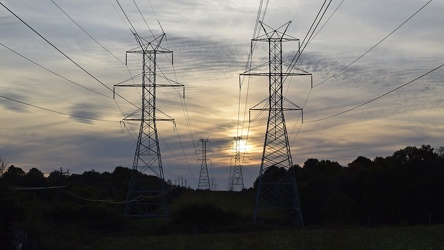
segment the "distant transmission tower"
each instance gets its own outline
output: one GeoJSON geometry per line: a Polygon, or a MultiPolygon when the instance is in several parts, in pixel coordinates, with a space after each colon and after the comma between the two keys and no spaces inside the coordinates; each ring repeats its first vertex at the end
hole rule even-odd
{"type": "Polygon", "coordinates": [[[141,54],[143,56],[142,65],[142,84],[118,85],[114,85],[118,87],[136,87],[141,88],[142,104],[140,111],[142,116],[136,119],[126,118],[123,120],[130,121],[140,121],[140,126],[133,163],[127,196],[127,201],[124,211],[124,216],[135,217],[165,217],[169,216],[169,210],[165,199],[166,185],[164,178],[162,163],[157,130],[156,121],[174,121],[171,119],[159,119],[156,115],[156,87],[179,87],[184,85],[164,85],[156,83],[157,57],[158,54],[172,53],[172,51],[163,48],[159,45],[165,37],[165,33],[155,38],[153,41],[149,42],[134,32],[134,35],[140,47],[126,52],[129,53],[141,54]],[[150,171],[148,175],[144,172],[150,171]]]}
{"type": "Polygon", "coordinates": [[[230,173],[229,188],[230,191],[239,191],[244,189],[243,177],[242,172],[241,151],[241,144],[243,139],[240,137],[235,137],[233,138],[234,146],[234,154],[233,158],[234,160],[234,164],[231,169],[230,173]]]}
{"type": "Polygon", "coordinates": [[[268,108],[256,108],[259,104],[255,105],[251,110],[268,111],[268,118],[260,170],[258,179],[256,201],[254,215],[255,223],[259,214],[262,210],[268,210],[281,211],[286,220],[290,221],[298,226],[303,227],[303,220],[295,175],[292,166],[293,166],[284,114],[284,111],[288,111],[295,110],[302,111],[302,108],[293,103],[283,96],[283,87],[284,79],[289,76],[306,75],[312,75],[307,72],[303,71],[296,73],[283,71],[283,56],[282,43],[294,41],[298,43],[298,53],[300,53],[300,43],[298,39],[289,36],[285,34],[291,22],[289,22],[277,29],[274,29],[261,22],[261,24],[264,34],[256,38],[252,39],[252,42],[267,42],[269,49],[268,73],[248,71],[240,75],[261,76],[268,76],[269,84],[268,108]],[[284,107],[284,101],[290,105],[292,107],[284,107]]]}
{"type": "Polygon", "coordinates": [[[201,158],[199,159],[201,163],[201,168],[199,178],[198,189],[201,190],[209,190],[210,188],[210,181],[207,164],[207,150],[208,152],[207,144],[210,140],[201,138],[199,141],[202,147],[201,152],[201,158]]]}

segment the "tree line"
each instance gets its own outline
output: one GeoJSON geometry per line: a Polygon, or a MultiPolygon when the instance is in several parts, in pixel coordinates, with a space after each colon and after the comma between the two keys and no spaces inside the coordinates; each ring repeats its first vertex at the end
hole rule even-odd
{"type": "MultiPolygon", "coordinates": [[[[342,166],[337,162],[329,160],[307,159],[302,166],[296,165],[289,169],[271,167],[263,174],[278,178],[292,170],[296,176],[305,227],[381,226],[395,225],[444,224],[444,146],[435,151],[429,144],[419,147],[411,146],[401,149],[386,157],[377,157],[372,160],[363,156],[358,157],[346,166],[342,166]]],[[[55,237],[72,238],[72,232],[75,228],[76,239],[90,240],[92,234],[117,232],[121,235],[123,231],[130,230],[129,221],[122,217],[124,203],[132,170],[121,166],[116,167],[113,172],[86,171],[81,174],[71,174],[57,170],[50,173],[46,178],[38,168],[32,168],[27,172],[11,164],[3,173],[0,178],[0,224],[2,228],[0,235],[0,245],[11,245],[11,239],[21,239],[23,232],[33,236],[24,238],[47,239],[46,246],[54,242],[55,248],[59,247],[55,237]],[[55,235],[54,228],[60,229],[55,235]]],[[[252,219],[242,218],[231,212],[226,214],[224,208],[203,206],[190,208],[190,204],[173,216],[173,222],[183,225],[183,219],[195,211],[208,211],[208,221],[214,221],[209,214],[217,214],[221,218],[231,217],[248,224],[252,219]]],[[[199,192],[188,188],[184,188],[167,181],[168,190],[167,199],[171,202],[185,192],[199,192]]],[[[252,187],[241,192],[255,192],[257,180],[252,187]]]]}
{"type": "MultiPolygon", "coordinates": [[[[390,156],[384,157],[377,157],[372,160],[363,156],[359,156],[345,167],[336,162],[328,160],[307,159],[302,167],[296,166],[292,169],[295,173],[298,184],[303,217],[306,226],[331,226],[344,225],[367,226],[435,224],[444,222],[444,146],[435,151],[430,145],[424,145],[420,147],[410,146],[395,152],[390,156]]],[[[285,172],[276,168],[268,172],[278,171],[285,172]]]]}

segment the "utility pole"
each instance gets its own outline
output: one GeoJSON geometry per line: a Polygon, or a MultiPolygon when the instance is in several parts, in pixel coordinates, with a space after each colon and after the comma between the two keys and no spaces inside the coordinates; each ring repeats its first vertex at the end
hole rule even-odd
{"type": "Polygon", "coordinates": [[[233,148],[234,154],[233,158],[234,160],[234,164],[231,169],[230,173],[229,188],[230,191],[240,191],[244,189],[243,177],[242,172],[241,151],[244,149],[241,149],[241,143],[245,141],[239,136],[233,138],[234,150],[233,148]]]}
{"type": "Polygon", "coordinates": [[[294,72],[283,72],[283,55],[282,44],[285,42],[298,42],[298,53],[300,53],[300,44],[299,39],[287,35],[286,32],[291,22],[285,24],[277,29],[274,29],[261,22],[261,26],[264,33],[256,38],[252,39],[252,47],[254,42],[264,42],[268,43],[268,72],[254,72],[251,70],[240,75],[255,76],[268,76],[269,85],[268,108],[257,108],[260,103],[249,110],[268,111],[268,118],[260,169],[257,186],[257,191],[254,215],[254,221],[255,223],[262,210],[272,210],[279,211],[285,221],[290,221],[299,227],[303,227],[303,220],[296,180],[294,172],[287,131],[284,115],[285,111],[303,111],[301,108],[284,97],[283,92],[283,86],[285,79],[289,76],[312,75],[306,71],[294,72]],[[288,106],[284,105],[284,101],[288,106]]]}
{"type": "Polygon", "coordinates": [[[207,150],[208,152],[207,146],[207,142],[208,144],[210,140],[201,138],[199,141],[201,145],[201,157],[199,160],[201,163],[201,168],[199,178],[198,189],[201,190],[210,190],[210,180],[208,172],[207,161],[207,150]]]}
{"type": "Polygon", "coordinates": [[[156,80],[157,60],[157,55],[162,54],[172,54],[172,51],[162,48],[161,43],[165,37],[164,33],[149,42],[134,32],[135,39],[140,47],[126,52],[128,54],[142,54],[142,84],[116,85],[114,87],[134,87],[141,88],[142,104],[140,110],[141,114],[140,118],[125,118],[124,121],[140,121],[140,125],[127,196],[127,200],[124,211],[124,216],[133,217],[169,217],[169,210],[165,199],[166,187],[163,170],[156,121],[175,121],[172,119],[159,119],[156,114],[156,89],[159,87],[183,87],[183,85],[177,84],[157,84],[156,80]]]}

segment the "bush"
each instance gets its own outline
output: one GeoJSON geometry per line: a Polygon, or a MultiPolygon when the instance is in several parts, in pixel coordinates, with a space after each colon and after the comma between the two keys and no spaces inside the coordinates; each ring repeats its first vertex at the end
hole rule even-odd
{"type": "Polygon", "coordinates": [[[194,204],[183,206],[182,208],[172,215],[172,219],[171,224],[177,228],[177,229],[192,233],[196,232],[200,233],[219,232],[224,231],[236,225],[240,217],[238,213],[234,212],[226,212],[210,204],[194,204]]]}

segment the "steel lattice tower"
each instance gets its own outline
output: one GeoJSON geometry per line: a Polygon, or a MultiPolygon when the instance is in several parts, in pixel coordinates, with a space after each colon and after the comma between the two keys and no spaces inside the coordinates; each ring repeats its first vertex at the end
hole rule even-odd
{"type": "Polygon", "coordinates": [[[150,42],[135,33],[135,37],[140,47],[126,52],[129,53],[141,54],[143,58],[142,77],[142,84],[120,85],[115,85],[118,87],[136,87],[141,88],[142,102],[141,111],[141,117],[137,119],[125,118],[126,121],[140,121],[140,126],[133,163],[127,196],[127,200],[124,211],[124,216],[137,217],[165,217],[169,216],[169,209],[165,198],[166,186],[163,170],[157,130],[156,121],[172,121],[172,119],[159,119],[156,115],[156,87],[176,87],[184,85],[164,85],[156,83],[157,55],[168,53],[172,54],[172,51],[163,48],[159,45],[165,37],[164,33],[150,42]]]}
{"type": "Polygon", "coordinates": [[[201,138],[199,141],[201,145],[201,158],[200,160],[201,164],[201,168],[199,178],[198,189],[201,190],[209,190],[210,188],[210,180],[208,172],[207,161],[207,153],[208,149],[207,148],[207,144],[210,140],[201,138]]]}
{"type": "Polygon", "coordinates": [[[234,160],[234,164],[232,168],[232,171],[230,171],[229,190],[232,191],[239,190],[243,190],[244,188],[243,177],[242,172],[241,151],[241,142],[242,138],[240,137],[235,137],[233,138],[234,146],[234,154],[233,158],[234,160]]]}
{"type": "Polygon", "coordinates": [[[252,47],[254,42],[264,42],[268,43],[269,60],[267,73],[258,73],[247,71],[241,75],[260,76],[268,76],[269,84],[268,108],[256,108],[259,104],[249,110],[264,110],[268,111],[268,118],[260,170],[257,185],[257,191],[254,215],[255,223],[262,210],[268,210],[281,211],[286,221],[290,221],[298,226],[303,227],[303,220],[296,180],[294,172],[287,131],[284,114],[284,111],[289,111],[294,110],[303,111],[300,107],[290,101],[283,96],[283,84],[287,76],[308,75],[312,75],[304,71],[299,72],[283,71],[283,59],[282,44],[285,42],[298,42],[298,53],[300,53],[300,44],[299,40],[285,34],[291,22],[289,22],[277,29],[274,29],[260,22],[264,33],[256,38],[252,39],[252,47]],[[284,102],[293,106],[291,107],[285,107],[284,102]]]}

